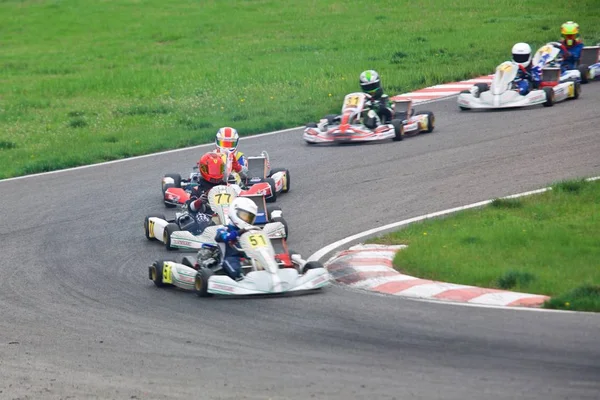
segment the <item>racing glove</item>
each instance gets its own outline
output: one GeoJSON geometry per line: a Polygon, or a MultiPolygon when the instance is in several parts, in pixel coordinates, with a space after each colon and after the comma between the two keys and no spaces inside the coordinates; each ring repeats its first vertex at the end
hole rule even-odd
{"type": "Polygon", "coordinates": [[[228,242],[235,241],[238,237],[238,232],[236,231],[229,231],[225,228],[219,228],[218,230],[217,228],[216,236],[215,240],[218,242],[228,242]]]}

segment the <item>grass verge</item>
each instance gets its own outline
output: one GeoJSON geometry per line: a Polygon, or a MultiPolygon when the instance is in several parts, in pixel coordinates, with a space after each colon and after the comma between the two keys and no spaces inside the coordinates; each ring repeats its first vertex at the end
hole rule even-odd
{"type": "Polygon", "coordinates": [[[393,95],[422,87],[489,73],[500,62],[508,58],[512,44],[525,40],[536,46],[559,37],[559,25],[569,18],[581,24],[584,39],[590,44],[600,40],[598,0],[580,0],[575,6],[559,0],[500,0],[489,2],[474,0],[405,1],[383,0],[376,2],[325,0],[290,0],[283,4],[276,0],[240,0],[224,1],[171,0],[167,8],[162,0],[134,0],[112,1],[7,0],[0,2],[0,161],[0,179],[210,142],[219,126],[234,125],[245,135],[301,125],[338,109],[344,94],[357,89],[357,77],[363,69],[374,68],[381,73],[386,91],[393,95]]]}
{"type": "Polygon", "coordinates": [[[470,285],[526,292],[551,296],[545,307],[587,311],[600,311],[600,241],[597,236],[600,231],[600,181],[577,180],[556,183],[551,191],[536,195],[514,199],[498,199],[486,207],[457,213],[442,219],[434,219],[411,225],[397,232],[371,240],[372,243],[393,244],[408,244],[407,248],[397,253],[394,262],[395,268],[405,273],[423,278],[470,285]]]}

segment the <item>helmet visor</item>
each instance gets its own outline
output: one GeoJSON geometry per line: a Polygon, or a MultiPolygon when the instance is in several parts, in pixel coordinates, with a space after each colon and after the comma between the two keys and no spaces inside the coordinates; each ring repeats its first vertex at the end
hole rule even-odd
{"type": "Polygon", "coordinates": [[[237,139],[217,139],[216,141],[216,145],[221,148],[230,149],[234,149],[237,147],[238,141],[237,139]]]}
{"type": "Polygon", "coordinates": [[[362,83],[360,84],[362,89],[366,92],[369,93],[375,92],[379,87],[380,86],[379,82],[373,82],[369,83],[362,83]]]}
{"type": "Polygon", "coordinates": [[[513,60],[517,63],[524,63],[528,61],[530,56],[529,54],[513,54],[513,60]]]}
{"type": "Polygon", "coordinates": [[[240,219],[249,224],[253,224],[256,218],[256,215],[247,211],[243,210],[239,210],[237,213],[237,215],[240,219]]]}

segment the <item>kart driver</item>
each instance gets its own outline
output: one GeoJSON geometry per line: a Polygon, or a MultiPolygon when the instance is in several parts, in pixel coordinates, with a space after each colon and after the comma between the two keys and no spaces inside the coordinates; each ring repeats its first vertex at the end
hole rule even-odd
{"type": "Polygon", "coordinates": [[[200,174],[196,187],[193,188],[190,198],[186,203],[189,212],[193,213],[212,214],[207,201],[207,192],[215,186],[225,184],[224,180],[225,162],[222,156],[215,152],[208,152],[202,156],[198,163],[200,174]]]}
{"type": "Polygon", "coordinates": [[[526,96],[532,89],[537,89],[541,80],[541,74],[538,67],[533,67],[531,62],[532,58],[532,51],[529,44],[523,42],[515,44],[512,48],[512,61],[519,66],[519,70],[515,79],[515,84],[518,89],[520,95],[526,96]]]}
{"type": "Polygon", "coordinates": [[[563,38],[560,42],[561,46],[561,54],[563,58],[563,62],[561,64],[561,73],[570,70],[577,69],[580,60],[581,54],[584,44],[579,38],[579,25],[571,20],[561,25],[561,34],[563,38]]]}
{"type": "Polygon", "coordinates": [[[242,255],[234,246],[238,243],[238,239],[244,231],[251,227],[255,221],[258,210],[256,205],[252,200],[242,197],[238,197],[231,203],[229,216],[231,223],[217,230],[215,240],[219,243],[223,255],[222,260],[222,267],[229,277],[237,281],[242,280],[243,276],[240,259],[242,255]]]}
{"type": "Polygon", "coordinates": [[[388,123],[392,120],[392,115],[391,103],[388,95],[384,93],[378,73],[373,70],[366,70],[360,74],[360,86],[363,92],[371,96],[371,109],[367,115],[365,126],[374,129],[376,124],[375,116],[371,112],[375,112],[383,124],[388,123]]]}
{"type": "Polygon", "coordinates": [[[247,165],[244,154],[241,152],[237,151],[237,148],[239,140],[239,135],[236,129],[229,127],[222,127],[217,132],[215,141],[216,145],[216,152],[227,155],[233,153],[234,155],[232,165],[233,170],[240,175],[244,175],[247,171],[247,165]]]}

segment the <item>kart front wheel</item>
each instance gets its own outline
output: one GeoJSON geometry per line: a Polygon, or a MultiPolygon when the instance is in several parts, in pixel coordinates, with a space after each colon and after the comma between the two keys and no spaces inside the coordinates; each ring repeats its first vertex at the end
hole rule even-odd
{"type": "Polygon", "coordinates": [[[549,87],[546,87],[543,89],[546,95],[546,100],[543,104],[543,106],[548,107],[550,107],[554,105],[555,99],[555,95],[553,89],[549,87]]]}
{"type": "Polygon", "coordinates": [[[274,179],[271,178],[267,178],[263,181],[268,183],[270,188],[271,194],[271,196],[265,199],[267,203],[269,203],[276,202],[277,198],[276,186],[275,183],[274,179]]]}
{"type": "Polygon", "coordinates": [[[165,245],[167,250],[176,250],[176,248],[171,246],[171,237],[172,233],[179,230],[179,226],[177,224],[173,223],[168,223],[163,232],[163,241],[165,245]]]}
{"type": "Polygon", "coordinates": [[[589,82],[589,69],[588,65],[583,64],[579,66],[578,69],[580,71],[581,79],[581,83],[585,84],[589,82]]]}
{"type": "Polygon", "coordinates": [[[200,297],[210,297],[213,295],[208,292],[208,280],[213,274],[212,270],[205,267],[201,267],[198,271],[195,278],[194,288],[194,292],[200,297]]]}
{"type": "Polygon", "coordinates": [[[578,99],[580,95],[581,91],[581,86],[580,82],[575,82],[574,84],[573,99],[578,99]]]}
{"type": "MultiPolygon", "coordinates": [[[[164,175],[164,178],[170,178],[174,181],[171,187],[173,187],[180,188],[182,179],[180,174],[168,174],[164,175]]],[[[162,187],[163,195],[166,190],[168,183],[167,185],[163,185],[162,187]]]]}
{"type": "Polygon", "coordinates": [[[425,133],[429,133],[433,131],[435,127],[435,117],[432,111],[420,111],[415,114],[417,115],[426,115],[427,117],[427,128],[421,132],[425,133]]]}
{"type": "Polygon", "coordinates": [[[394,128],[395,134],[394,138],[392,139],[395,141],[400,141],[404,139],[404,126],[401,120],[394,119],[391,122],[394,128]]]}

